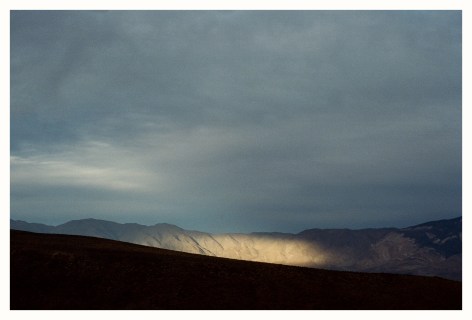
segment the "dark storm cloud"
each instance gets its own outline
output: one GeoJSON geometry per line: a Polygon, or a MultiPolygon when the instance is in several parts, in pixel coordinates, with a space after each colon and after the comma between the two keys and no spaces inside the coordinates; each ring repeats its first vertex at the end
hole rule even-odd
{"type": "Polygon", "coordinates": [[[47,221],[92,216],[124,221],[177,223],[184,227],[226,231],[249,230],[300,230],[307,227],[401,225],[461,215],[461,14],[453,11],[364,12],[360,11],[250,12],[164,11],[160,12],[14,11],[11,17],[11,80],[12,216],[47,221]],[[60,205],[70,202],[75,206],[60,205]]]}

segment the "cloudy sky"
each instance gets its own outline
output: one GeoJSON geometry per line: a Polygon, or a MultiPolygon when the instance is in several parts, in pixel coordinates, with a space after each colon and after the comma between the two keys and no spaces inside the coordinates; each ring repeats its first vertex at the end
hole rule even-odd
{"type": "Polygon", "coordinates": [[[461,215],[461,13],[457,11],[302,11],[193,11],[110,11],[12,11],[11,24],[11,218],[53,224],[89,217],[116,221],[149,224],[168,222],[185,228],[214,232],[282,231],[297,232],[308,228],[402,226],[461,215]]]}

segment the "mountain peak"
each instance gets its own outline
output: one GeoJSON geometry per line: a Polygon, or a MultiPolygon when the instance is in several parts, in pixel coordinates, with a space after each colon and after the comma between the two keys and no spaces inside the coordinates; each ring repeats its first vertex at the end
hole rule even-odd
{"type": "Polygon", "coordinates": [[[155,227],[161,230],[172,231],[185,231],[185,230],[175,225],[166,223],[158,223],[151,227],[155,227]]]}

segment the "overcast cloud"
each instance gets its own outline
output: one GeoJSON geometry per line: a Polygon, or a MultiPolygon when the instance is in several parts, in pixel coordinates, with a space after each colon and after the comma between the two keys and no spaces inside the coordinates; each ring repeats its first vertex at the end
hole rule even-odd
{"type": "Polygon", "coordinates": [[[316,227],[347,227],[402,226],[461,215],[461,11],[306,11],[302,12],[198,11],[110,11],[12,11],[11,16],[11,218],[54,224],[87,217],[147,224],[166,222],[204,231],[296,231],[316,227]]]}

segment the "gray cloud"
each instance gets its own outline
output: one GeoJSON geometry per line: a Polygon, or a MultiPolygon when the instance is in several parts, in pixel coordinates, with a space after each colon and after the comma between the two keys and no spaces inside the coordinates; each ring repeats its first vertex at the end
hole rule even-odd
{"type": "Polygon", "coordinates": [[[234,11],[93,12],[89,11],[13,11],[11,15],[11,217],[58,223],[68,219],[94,216],[114,220],[146,223],[169,222],[186,227],[213,231],[298,230],[311,227],[403,226],[432,219],[461,215],[461,13],[456,11],[303,11],[234,11]]]}

